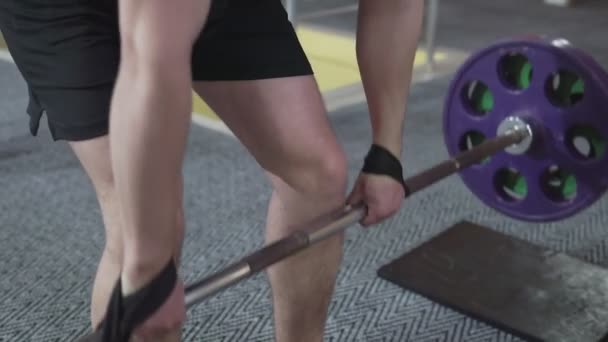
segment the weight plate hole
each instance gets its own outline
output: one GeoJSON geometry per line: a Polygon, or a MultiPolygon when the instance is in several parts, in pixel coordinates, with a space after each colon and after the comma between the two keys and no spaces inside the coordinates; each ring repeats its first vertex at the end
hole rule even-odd
{"type": "MultiPolygon", "coordinates": [[[[459,142],[459,148],[461,152],[467,151],[480,144],[484,142],[485,138],[484,134],[478,131],[472,130],[474,131],[469,131],[462,136],[459,142]]],[[[485,163],[489,161],[491,157],[487,157],[480,163],[485,163]]]]}
{"type": "Polygon", "coordinates": [[[524,176],[514,168],[502,168],[495,174],[494,184],[500,196],[505,200],[510,202],[521,201],[527,196],[528,188],[527,182],[524,176]]]}
{"type": "Polygon", "coordinates": [[[494,98],[492,93],[485,83],[479,81],[471,81],[464,87],[462,95],[466,105],[473,114],[480,116],[484,115],[492,110],[494,106],[494,98]]]}
{"type": "Polygon", "coordinates": [[[583,160],[597,160],[603,158],[606,150],[606,142],[597,130],[590,126],[577,125],[568,130],[565,138],[569,148],[576,157],[583,160]]]}
{"type": "Polygon", "coordinates": [[[569,107],[574,105],[582,100],[584,96],[584,82],[579,76],[572,72],[565,70],[559,70],[558,72],[554,73],[547,79],[545,87],[547,97],[552,104],[559,107],[569,107]]]}
{"type": "Polygon", "coordinates": [[[577,189],[577,184],[576,179],[573,174],[567,172],[556,165],[552,165],[544,171],[541,177],[541,187],[547,197],[556,202],[563,202],[571,200],[576,197],[577,189]]]}
{"type": "Polygon", "coordinates": [[[508,88],[516,90],[523,90],[529,88],[533,75],[533,68],[531,63],[525,55],[517,53],[509,53],[501,58],[498,63],[498,69],[499,75],[502,81],[508,88]]]}

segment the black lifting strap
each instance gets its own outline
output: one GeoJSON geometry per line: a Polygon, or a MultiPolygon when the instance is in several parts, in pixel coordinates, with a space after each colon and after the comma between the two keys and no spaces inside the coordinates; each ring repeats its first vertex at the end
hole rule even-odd
{"type": "Polygon", "coordinates": [[[370,149],[365,159],[362,171],[363,173],[385,175],[390,177],[402,184],[405,192],[405,196],[408,196],[410,192],[405,183],[403,176],[403,171],[401,163],[398,158],[393,155],[390,151],[379,145],[373,144],[370,149]]]}
{"type": "Polygon", "coordinates": [[[128,342],[135,328],[145,321],[160,308],[163,303],[168,299],[176,284],[177,280],[177,270],[172,259],[167,265],[148,285],[134,293],[126,297],[122,297],[121,282],[119,279],[112,293],[105,318],[95,333],[79,340],[79,342],[128,342]]]}

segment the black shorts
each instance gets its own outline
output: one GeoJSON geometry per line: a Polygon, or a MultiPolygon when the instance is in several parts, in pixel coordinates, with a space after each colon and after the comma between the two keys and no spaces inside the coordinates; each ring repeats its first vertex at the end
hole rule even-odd
{"type": "MultiPolygon", "coordinates": [[[[33,135],[37,134],[42,113],[46,113],[51,133],[54,139],[74,141],[90,139],[107,134],[110,102],[119,63],[119,42],[117,0],[2,0],[0,4],[0,27],[12,56],[27,83],[30,97],[27,112],[30,116],[30,130],[33,135]]],[[[207,23],[194,46],[192,57],[192,76],[194,81],[231,80],[249,80],[306,75],[312,74],[312,69],[302,48],[280,0],[215,0],[213,4],[207,23]]]]}

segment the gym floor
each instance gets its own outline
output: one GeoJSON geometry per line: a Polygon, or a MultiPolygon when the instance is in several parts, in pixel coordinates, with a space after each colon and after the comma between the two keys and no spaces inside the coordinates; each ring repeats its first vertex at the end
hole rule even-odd
{"type": "MultiPolygon", "coordinates": [[[[52,143],[46,130],[37,139],[29,136],[25,111],[27,96],[25,85],[7,52],[0,49],[0,170],[0,318],[0,341],[69,341],[87,332],[90,285],[103,244],[102,223],[95,196],[79,164],[64,143],[52,143]]],[[[468,220],[602,266],[608,266],[608,198],[599,201],[577,216],[558,222],[535,224],[512,220],[481,204],[456,175],[412,197],[395,217],[372,230],[352,229],[347,232],[345,254],[327,326],[326,341],[516,341],[520,339],[380,279],[376,273],[379,267],[426,241],[461,220],[468,220]]],[[[467,55],[501,38],[532,33],[562,37],[583,48],[603,65],[608,65],[608,51],[603,28],[608,27],[608,3],[600,0],[583,0],[574,8],[549,7],[538,1],[522,0],[500,1],[440,1],[437,34],[437,72],[428,73],[424,48],[417,55],[415,82],[411,94],[404,142],[406,174],[411,175],[447,157],[442,134],[443,101],[452,74],[467,55]]],[[[190,134],[185,169],[185,197],[187,228],[182,269],[187,282],[203,277],[261,246],[266,204],[270,189],[259,167],[201,100],[195,98],[195,124],[190,134]]],[[[356,14],[351,7],[357,0],[299,0],[299,35],[313,63],[329,107],[332,123],[348,154],[351,178],[356,175],[369,144],[368,116],[359,88],[353,41],[356,14]],[[344,8],[321,15],[321,11],[344,8]]],[[[184,341],[269,341],[273,340],[269,289],[262,273],[223,292],[191,310],[184,334],[184,341]]]]}

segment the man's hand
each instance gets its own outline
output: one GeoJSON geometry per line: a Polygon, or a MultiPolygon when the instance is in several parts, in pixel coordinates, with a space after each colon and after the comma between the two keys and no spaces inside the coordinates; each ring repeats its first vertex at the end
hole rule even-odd
{"type": "Polygon", "coordinates": [[[164,304],[155,312],[142,324],[135,330],[132,342],[139,342],[156,341],[158,342],[181,341],[181,327],[186,318],[185,295],[185,289],[182,281],[179,279],[171,294],[164,304]]]}
{"type": "Polygon", "coordinates": [[[394,215],[400,208],[405,196],[403,185],[394,179],[388,176],[373,174],[361,173],[356,181],[352,191],[347,200],[348,204],[353,204],[364,203],[368,209],[367,214],[360,223],[364,226],[368,226],[376,224],[394,215]]]}

